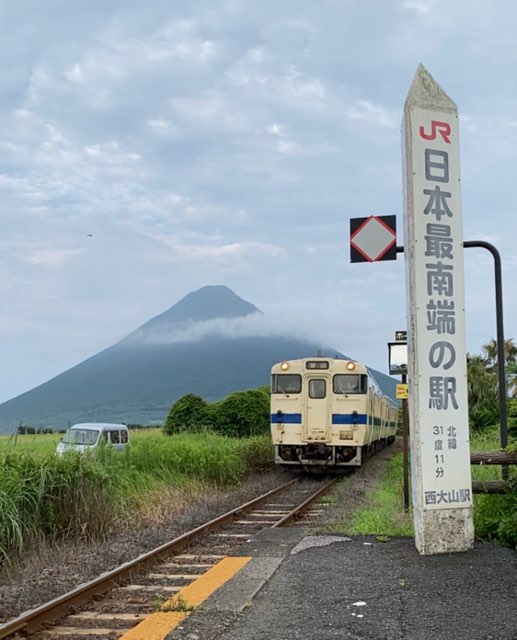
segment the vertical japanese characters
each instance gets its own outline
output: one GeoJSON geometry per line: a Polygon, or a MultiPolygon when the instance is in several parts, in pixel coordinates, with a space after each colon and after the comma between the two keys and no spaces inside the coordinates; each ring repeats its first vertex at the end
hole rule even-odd
{"type": "Polygon", "coordinates": [[[457,134],[458,124],[456,114],[438,114],[412,107],[412,129],[414,133],[413,164],[415,175],[413,238],[416,266],[416,287],[414,311],[417,338],[420,409],[422,413],[421,425],[424,509],[449,508],[471,506],[470,469],[458,463],[468,447],[468,409],[467,404],[464,323],[463,262],[460,185],[457,134]]]}

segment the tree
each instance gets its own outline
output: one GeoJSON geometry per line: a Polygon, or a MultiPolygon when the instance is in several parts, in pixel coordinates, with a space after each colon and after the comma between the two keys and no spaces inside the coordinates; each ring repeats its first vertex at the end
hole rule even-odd
{"type": "MultiPolygon", "coordinates": [[[[504,353],[506,380],[505,381],[505,389],[513,395],[516,393],[515,387],[517,379],[517,346],[512,338],[504,340],[504,353]]],[[[486,356],[487,367],[495,373],[497,372],[498,342],[492,337],[488,343],[482,345],[482,349],[486,356]]]]}
{"type": "Polygon", "coordinates": [[[35,428],[28,425],[20,424],[17,428],[17,430],[18,434],[23,435],[34,435],[36,434],[36,430],[35,428]]]}
{"type": "Polygon", "coordinates": [[[486,358],[480,355],[471,356],[467,354],[467,381],[469,412],[469,422],[471,427],[475,429],[480,429],[497,423],[498,409],[497,377],[494,371],[490,367],[486,358]]]}
{"type": "Polygon", "coordinates": [[[270,428],[270,396],[268,387],[263,387],[256,389],[236,392],[214,405],[214,429],[221,434],[238,438],[268,433],[270,428]]]}
{"type": "Polygon", "coordinates": [[[186,431],[191,432],[198,432],[210,426],[210,421],[209,417],[210,411],[209,406],[204,399],[197,395],[191,393],[185,395],[176,401],[172,406],[167,417],[164,427],[164,432],[169,435],[186,431]]]}
{"type": "MultiPolygon", "coordinates": [[[[494,366],[497,360],[498,344],[494,338],[491,338],[489,342],[483,345],[482,344],[482,349],[485,353],[490,366],[494,366]]],[[[517,346],[512,338],[504,340],[504,351],[505,363],[513,362],[513,363],[517,362],[517,346]]]]}
{"type": "Polygon", "coordinates": [[[508,433],[513,437],[517,439],[517,397],[514,397],[509,400],[508,407],[508,433]]]}
{"type": "Polygon", "coordinates": [[[517,398],[517,362],[509,362],[506,369],[507,381],[508,386],[507,387],[509,394],[512,398],[517,398]]]}

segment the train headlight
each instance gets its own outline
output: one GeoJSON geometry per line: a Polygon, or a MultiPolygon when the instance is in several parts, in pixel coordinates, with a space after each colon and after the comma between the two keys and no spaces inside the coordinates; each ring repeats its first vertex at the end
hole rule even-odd
{"type": "Polygon", "coordinates": [[[288,369],[289,368],[289,364],[286,362],[282,362],[280,366],[280,368],[284,371],[288,369]]]}
{"type": "Polygon", "coordinates": [[[346,365],[347,370],[352,371],[354,370],[356,366],[354,362],[348,361],[346,365]]]}

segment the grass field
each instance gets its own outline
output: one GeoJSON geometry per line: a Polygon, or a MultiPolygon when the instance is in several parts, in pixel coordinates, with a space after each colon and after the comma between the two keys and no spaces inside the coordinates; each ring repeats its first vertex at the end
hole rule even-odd
{"type": "Polygon", "coordinates": [[[130,434],[130,445],[121,454],[106,446],[82,455],[72,452],[60,457],[54,454],[59,435],[26,435],[15,438],[0,437],[0,557],[22,552],[33,540],[44,538],[55,540],[63,537],[89,539],[102,537],[115,528],[128,522],[175,492],[178,497],[195,489],[197,493],[207,492],[209,488],[236,485],[250,472],[272,467],[272,447],[269,436],[234,439],[208,433],[167,436],[158,429],[146,429],[130,434]]]}
{"type": "MultiPolygon", "coordinates": [[[[38,454],[47,454],[55,452],[56,446],[63,434],[55,433],[53,434],[33,434],[21,435],[17,434],[9,435],[0,435],[0,456],[3,452],[10,451],[26,451],[38,454]]],[[[131,441],[137,441],[150,436],[160,435],[162,432],[161,428],[143,428],[130,431],[130,437],[131,441]]]]}

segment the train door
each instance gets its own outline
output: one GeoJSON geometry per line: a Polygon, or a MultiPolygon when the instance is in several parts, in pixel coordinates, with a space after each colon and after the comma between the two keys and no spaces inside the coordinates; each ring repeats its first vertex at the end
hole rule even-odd
{"type": "Polygon", "coordinates": [[[331,424],[329,412],[330,406],[331,380],[328,376],[319,375],[306,378],[304,389],[305,419],[303,422],[303,439],[308,442],[321,442],[330,441],[331,437],[331,424]]]}

